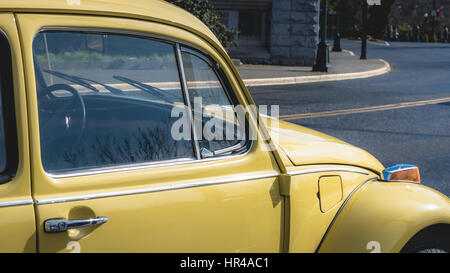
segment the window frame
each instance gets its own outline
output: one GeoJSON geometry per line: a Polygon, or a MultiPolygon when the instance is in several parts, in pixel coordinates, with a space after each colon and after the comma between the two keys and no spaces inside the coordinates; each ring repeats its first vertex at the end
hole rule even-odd
{"type": "Polygon", "coordinates": [[[1,100],[1,108],[3,120],[3,125],[5,148],[5,167],[0,173],[0,185],[7,183],[15,177],[17,171],[19,160],[18,141],[14,94],[13,62],[11,45],[7,35],[1,28],[0,30],[0,54],[5,61],[0,68],[1,86],[0,90],[1,100]]]}
{"type": "MultiPolygon", "coordinates": [[[[60,32],[88,33],[107,34],[114,34],[149,39],[173,45],[178,70],[180,77],[180,83],[184,99],[185,105],[188,109],[191,126],[191,131],[194,135],[195,129],[191,114],[192,108],[189,101],[187,85],[181,55],[182,51],[187,49],[196,52],[197,55],[211,64],[217,77],[221,83],[231,103],[235,106],[239,104],[239,102],[230,83],[223,70],[219,67],[219,63],[214,60],[209,54],[202,49],[196,46],[177,39],[156,34],[143,32],[104,28],[47,26],[39,29],[35,34],[33,38],[33,42],[37,35],[45,31],[60,32]]],[[[73,170],[67,170],[59,172],[49,172],[44,169],[45,174],[53,178],[65,178],[114,172],[171,166],[222,160],[243,156],[247,154],[252,150],[253,142],[249,137],[248,130],[250,130],[248,116],[245,117],[246,127],[246,139],[245,144],[237,149],[239,153],[228,155],[215,155],[211,157],[201,158],[198,142],[194,136],[192,136],[192,141],[195,159],[176,159],[125,164],[116,165],[104,167],[92,167],[73,170]]],[[[40,153],[41,163],[42,165],[42,156],[40,153]]],[[[37,73],[34,73],[35,78],[37,73]]]]}

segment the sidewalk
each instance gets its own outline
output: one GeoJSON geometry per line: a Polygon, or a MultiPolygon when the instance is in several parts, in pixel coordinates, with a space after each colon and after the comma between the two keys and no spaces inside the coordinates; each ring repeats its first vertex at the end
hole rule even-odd
{"type": "Polygon", "coordinates": [[[379,59],[375,59],[361,60],[350,51],[344,50],[341,52],[330,52],[330,62],[331,66],[328,73],[320,72],[312,72],[312,67],[284,66],[258,65],[251,65],[241,64],[238,68],[240,74],[247,86],[258,86],[281,85],[305,83],[325,81],[332,81],[356,79],[371,77],[384,74],[390,72],[390,66],[386,61],[379,59]]]}

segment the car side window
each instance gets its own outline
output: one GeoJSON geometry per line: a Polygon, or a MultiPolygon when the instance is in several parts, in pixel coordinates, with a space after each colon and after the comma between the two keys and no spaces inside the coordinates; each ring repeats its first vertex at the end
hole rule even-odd
{"type": "Polygon", "coordinates": [[[243,150],[246,145],[246,139],[244,127],[245,118],[239,119],[236,115],[235,104],[232,99],[230,89],[224,82],[224,78],[220,76],[219,70],[211,60],[202,54],[194,50],[184,49],[182,54],[182,58],[185,72],[188,92],[190,103],[193,109],[194,124],[196,124],[198,144],[203,158],[219,155],[224,155],[243,150]]]}
{"type": "Polygon", "coordinates": [[[0,69],[0,184],[10,181],[16,173],[18,162],[17,131],[16,124],[14,102],[13,76],[12,71],[12,64],[11,49],[7,38],[0,29],[0,58],[1,62],[0,69]]]}
{"type": "MultiPolygon", "coordinates": [[[[6,152],[5,137],[5,133],[3,115],[3,109],[1,95],[0,98],[0,173],[1,173],[5,170],[6,164],[6,152]]],[[[2,89],[1,76],[0,78],[0,94],[1,94],[3,90],[2,89]]]]}
{"type": "Polygon", "coordinates": [[[110,33],[63,31],[52,31],[48,30],[38,33],[33,44],[38,102],[42,163],[45,170],[52,173],[94,168],[101,168],[140,163],[175,160],[191,160],[195,158],[192,140],[175,140],[171,135],[171,127],[178,117],[171,117],[173,107],[186,105],[183,95],[174,44],[144,37],[110,33]]]}

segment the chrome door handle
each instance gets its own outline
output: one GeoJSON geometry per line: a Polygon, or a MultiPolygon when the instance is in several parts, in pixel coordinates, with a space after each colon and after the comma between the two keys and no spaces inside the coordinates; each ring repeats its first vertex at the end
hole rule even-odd
{"type": "Polygon", "coordinates": [[[48,233],[53,233],[62,232],[66,231],[70,229],[75,229],[89,226],[98,225],[102,224],[108,221],[108,217],[102,216],[98,216],[100,217],[90,219],[70,220],[66,220],[66,218],[55,218],[49,219],[44,222],[44,231],[48,233]]]}

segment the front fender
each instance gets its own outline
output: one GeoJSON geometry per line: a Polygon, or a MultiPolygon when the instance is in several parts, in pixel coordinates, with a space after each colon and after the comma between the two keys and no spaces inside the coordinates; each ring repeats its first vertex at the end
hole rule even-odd
{"type": "Polygon", "coordinates": [[[387,182],[373,181],[367,183],[351,196],[344,205],[334,220],[317,251],[320,252],[371,252],[374,248],[382,252],[399,252],[408,241],[421,230],[435,224],[450,224],[450,203],[449,198],[434,190],[419,184],[403,182],[387,182]]]}

